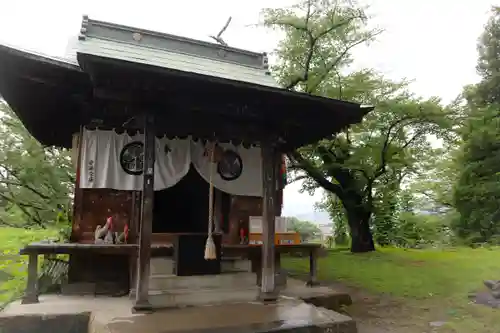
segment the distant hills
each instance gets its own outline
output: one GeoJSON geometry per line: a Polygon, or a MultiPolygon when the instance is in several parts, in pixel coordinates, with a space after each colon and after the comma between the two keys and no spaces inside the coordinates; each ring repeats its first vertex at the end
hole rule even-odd
{"type": "Polygon", "coordinates": [[[309,221],[318,224],[326,224],[331,222],[330,218],[328,213],[323,211],[313,211],[311,212],[298,214],[294,216],[300,220],[309,221]]]}

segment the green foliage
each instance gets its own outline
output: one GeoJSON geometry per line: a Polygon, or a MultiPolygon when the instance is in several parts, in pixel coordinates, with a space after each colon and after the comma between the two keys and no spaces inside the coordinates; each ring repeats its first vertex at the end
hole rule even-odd
{"type": "Polygon", "coordinates": [[[333,236],[329,236],[327,239],[327,244],[331,244],[327,247],[340,246],[345,246],[349,244],[349,239],[348,226],[346,216],[343,211],[342,203],[335,195],[327,194],[323,197],[322,201],[316,204],[316,207],[321,210],[325,211],[329,214],[330,218],[334,225],[333,228],[333,236]]]}
{"type": "MultiPolygon", "coordinates": [[[[414,316],[418,321],[420,314],[435,311],[439,317],[433,320],[449,321],[457,333],[484,332],[497,332],[500,322],[497,309],[479,308],[476,304],[471,304],[467,296],[471,291],[479,289],[482,281],[498,276],[498,262],[500,262],[500,248],[479,249],[461,248],[418,250],[401,249],[388,247],[380,249],[376,252],[353,255],[347,251],[342,251],[337,249],[329,251],[328,256],[319,260],[318,269],[319,279],[323,281],[338,281],[376,293],[395,296],[399,298],[396,306],[413,305],[422,311],[416,315],[408,312],[406,316],[414,316]],[[450,309],[454,309],[454,315],[449,317],[444,312],[450,309]]],[[[291,271],[296,271],[307,274],[309,268],[307,259],[291,257],[282,260],[283,267],[291,271]]],[[[424,321],[424,329],[416,332],[428,331],[429,323],[433,319],[424,321]]],[[[371,320],[373,303],[367,298],[371,320]]],[[[383,310],[390,306],[384,301],[383,310]]],[[[410,328],[401,330],[407,332],[410,328]]]]}
{"type": "Polygon", "coordinates": [[[22,295],[26,287],[27,269],[27,256],[19,256],[19,250],[25,245],[37,241],[53,237],[57,237],[57,231],[50,229],[41,230],[39,229],[24,229],[18,228],[0,227],[0,309],[4,307],[6,304],[22,295]]]}
{"type": "Polygon", "coordinates": [[[299,220],[295,217],[288,217],[288,228],[300,234],[302,241],[309,241],[319,236],[321,232],[318,226],[312,222],[299,220]]]}
{"type": "MultiPolygon", "coordinates": [[[[330,251],[328,257],[319,260],[319,278],[326,280],[339,280],[352,284],[362,286],[370,291],[388,293],[397,296],[417,298],[426,298],[438,295],[445,297],[457,297],[467,302],[465,295],[479,286],[483,280],[489,279],[496,274],[498,268],[496,263],[500,261],[500,252],[493,249],[479,249],[461,248],[414,250],[394,248],[389,247],[381,249],[375,253],[360,254],[352,255],[346,251],[336,250],[330,251]]],[[[308,271],[308,260],[297,258],[285,258],[283,266],[295,270],[308,271]]]]}
{"type": "Polygon", "coordinates": [[[378,187],[378,189],[375,193],[375,208],[372,226],[373,227],[374,239],[376,243],[382,246],[391,245],[396,234],[396,218],[400,188],[400,182],[396,179],[392,179],[388,177],[389,182],[378,187]]]}
{"type": "Polygon", "coordinates": [[[346,99],[364,104],[376,105],[376,110],[367,115],[362,124],[354,126],[334,137],[300,149],[290,154],[291,170],[299,170],[298,176],[305,179],[305,189],[311,191],[321,187],[340,201],[346,214],[352,240],[352,250],[356,252],[370,251],[374,249],[369,222],[375,212],[379,209],[379,217],[384,216],[385,220],[379,225],[391,223],[392,207],[382,212],[379,202],[384,202],[390,206],[390,194],[382,195],[377,194],[383,186],[398,186],[404,178],[414,173],[419,161],[432,150],[427,139],[428,135],[445,137],[452,123],[451,111],[441,107],[437,98],[422,100],[412,96],[406,91],[406,82],[393,82],[370,70],[346,73],[346,66],[352,61],[350,50],[357,45],[371,41],[380,31],[367,29],[367,18],[362,8],[357,7],[350,1],[319,1],[309,0],[291,9],[265,10],[265,25],[281,30],[285,36],[277,49],[278,63],[273,69],[275,75],[286,88],[334,98],[346,99]]]}
{"type": "Polygon", "coordinates": [[[0,178],[0,224],[12,226],[38,226],[42,227],[58,224],[57,217],[60,210],[67,211],[75,179],[69,151],[48,147],[42,147],[27,131],[14,113],[4,102],[0,102],[0,110],[2,114],[0,121],[0,178]]]}
{"type": "Polygon", "coordinates": [[[264,25],[270,28],[284,32],[285,36],[278,45],[277,54],[280,60],[273,70],[282,85],[288,89],[295,89],[309,93],[325,95],[325,91],[330,89],[329,81],[345,66],[352,62],[350,51],[356,46],[373,39],[381,30],[367,29],[367,17],[363,9],[355,6],[348,0],[305,0],[290,8],[282,9],[267,9],[263,11],[264,17],[264,25]]]}
{"type": "Polygon", "coordinates": [[[483,79],[476,85],[465,87],[464,96],[467,102],[465,112],[467,119],[462,129],[463,143],[460,156],[458,157],[459,175],[455,188],[454,199],[455,206],[460,215],[453,225],[459,236],[469,243],[497,242],[500,237],[500,78],[500,7],[493,7],[491,16],[486,25],[478,45],[479,56],[477,69],[483,79]]]}
{"type": "Polygon", "coordinates": [[[325,246],[330,249],[332,248],[336,245],[335,238],[336,237],[329,235],[331,236],[327,236],[325,240],[325,246]]]}
{"type": "Polygon", "coordinates": [[[487,242],[500,233],[500,112],[499,106],[492,106],[474,112],[475,116],[469,119],[466,138],[463,148],[463,154],[460,159],[461,170],[460,177],[455,190],[455,200],[457,208],[461,216],[459,222],[455,227],[461,237],[467,238],[472,242],[487,242]]]}
{"type": "Polygon", "coordinates": [[[395,229],[395,234],[391,243],[396,246],[408,248],[418,248],[431,245],[436,246],[441,245],[447,245],[449,241],[449,229],[447,225],[447,221],[442,217],[443,216],[409,212],[402,212],[398,217],[398,222],[395,229]]]}
{"type": "Polygon", "coordinates": [[[435,149],[434,154],[431,155],[421,163],[422,165],[418,174],[414,181],[410,185],[410,190],[414,196],[415,206],[417,209],[439,214],[445,214],[454,209],[453,190],[455,184],[458,178],[459,169],[460,165],[457,161],[459,153],[454,143],[441,149],[435,149]]]}
{"type": "Polygon", "coordinates": [[[476,87],[476,93],[478,100],[481,104],[500,104],[500,18],[500,6],[493,6],[491,15],[480,38],[478,49],[479,56],[477,68],[478,72],[483,79],[476,87]]]}
{"type": "Polygon", "coordinates": [[[74,184],[74,174],[69,151],[57,149],[53,147],[42,147],[27,131],[13,112],[4,102],[0,101],[0,225],[14,227],[0,227],[0,249],[2,254],[0,258],[0,308],[13,299],[21,295],[26,285],[26,278],[27,258],[18,255],[20,248],[29,243],[50,237],[67,240],[71,224],[69,216],[69,205],[74,184]]]}

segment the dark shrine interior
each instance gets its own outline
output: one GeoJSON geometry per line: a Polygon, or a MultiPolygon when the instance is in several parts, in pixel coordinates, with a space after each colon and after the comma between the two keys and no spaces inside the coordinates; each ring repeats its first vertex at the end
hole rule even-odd
{"type": "MultiPolygon", "coordinates": [[[[154,213],[152,229],[152,233],[207,233],[208,227],[209,184],[199,174],[191,163],[189,171],[177,184],[169,188],[159,191],[155,191],[154,198],[154,213]]],[[[228,232],[230,200],[230,195],[214,188],[214,197],[219,196],[222,200],[222,215],[221,228],[224,232],[228,232]]]]}

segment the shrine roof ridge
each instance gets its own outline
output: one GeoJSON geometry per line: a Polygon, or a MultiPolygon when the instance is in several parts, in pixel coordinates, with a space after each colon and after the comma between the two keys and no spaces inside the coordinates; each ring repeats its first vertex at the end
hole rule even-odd
{"type": "Polygon", "coordinates": [[[88,15],[84,15],[82,20],[80,32],[78,39],[83,41],[89,38],[101,39],[120,43],[133,45],[170,52],[180,53],[203,58],[207,58],[223,62],[228,62],[251,67],[263,69],[268,69],[268,56],[266,52],[260,53],[250,51],[190,38],[138,28],[113,23],[90,19],[88,15]]]}
{"type": "Polygon", "coordinates": [[[0,52],[4,52],[11,55],[47,64],[74,70],[81,71],[81,70],[75,58],[74,60],[69,58],[49,55],[39,52],[32,50],[30,50],[2,42],[0,45],[0,52]]]}

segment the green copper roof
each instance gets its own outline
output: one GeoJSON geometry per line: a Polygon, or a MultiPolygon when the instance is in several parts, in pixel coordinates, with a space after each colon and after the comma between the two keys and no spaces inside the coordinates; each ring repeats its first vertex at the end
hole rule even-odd
{"type": "Polygon", "coordinates": [[[268,59],[266,54],[252,52],[187,38],[97,21],[84,17],[82,23],[81,33],[75,46],[76,53],[88,54],[138,63],[203,75],[250,83],[270,87],[280,87],[271,76],[268,67],[268,59]]]}

